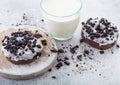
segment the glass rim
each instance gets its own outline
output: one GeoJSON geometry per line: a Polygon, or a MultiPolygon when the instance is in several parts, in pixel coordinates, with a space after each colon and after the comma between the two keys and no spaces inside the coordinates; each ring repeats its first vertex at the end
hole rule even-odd
{"type": "Polygon", "coordinates": [[[75,12],[69,15],[63,16],[58,16],[48,13],[42,6],[42,4],[43,0],[41,0],[40,5],[41,9],[47,14],[54,17],[58,17],[63,18],[73,16],[78,13],[79,13],[82,8],[82,2],[83,1],[79,0],[80,2],[80,8],[75,12]]]}

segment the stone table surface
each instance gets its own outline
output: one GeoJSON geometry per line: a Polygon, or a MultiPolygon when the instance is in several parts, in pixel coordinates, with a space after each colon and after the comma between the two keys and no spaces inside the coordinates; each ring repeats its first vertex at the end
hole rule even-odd
{"type": "MultiPolygon", "coordinates": [[[[62,54],[63,53],[59,54],[59,57],[63,57],[64,58],[65,56],[69,57],[70,66],[65,65],[58,70],[54,67],[53,67],[51,72],[48,72],[43,75],[38,77],[34,79],[26,80],[21,80],[19,81],[6,79],[2,77],[0,77],[0,85],[120,85],[120,49],[117,49],[116,46],[110,49],[106,50],[104,54],[100,55],[99,50],[95,49],[84,43],[80,43],[80,38],[81,22],[91,17],[104,17],[115,24],[118,28],[120,31],[120,0],[82,0],[83,6],[81,12],[81,21],[77,29],[73,38],[69,40],[65,41],[56,41],[57,44],[59,49],[65,46],[66,47],[66,53],[62,54]],[[84,49],[89,49],[93,50],[94,55],[90,54],[85,58],[80,61],[76,59],[77,56],[83,54],[84,49]],[[69,49],[70,47],[70,43],[72,46],[79,45],[79,47],[74,55],[70,53],[69,49]],[[56,76],[56,79],[53,79],[52,76],[56,76]],[[76,67],[76,65],[77,64],[80,66],[76,67]],[[64,46],[60,45],[63,44],[64,46]]],[[[40,0],[0,0],[0,33],[4,30],[11,28],[9,27],[14,27],[22,24],[23,25],[28,25],[40,27],[46,30],[45,24],[40,20],[42,19],[40,11],[40,0]],[[24,13],[27,17],[27,20],[24,20],[23,17],[24,13]]],[[[120,38],[117,43],[119,44],[120,42],[120,38]]]]}

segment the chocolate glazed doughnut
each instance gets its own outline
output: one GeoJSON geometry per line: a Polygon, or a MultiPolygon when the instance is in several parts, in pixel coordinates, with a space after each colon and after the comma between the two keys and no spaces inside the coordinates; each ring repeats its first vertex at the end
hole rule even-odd
{"type": "Polygon", "coordinates": [[[110,23],[107,19],[103,18],[99,19],[100,18],[92,18],[88,19],[86,22],[82,22],[82,30],[81,35],[83,39],[83,41],[95,48],[103,50],[113,47],[117,41],[119,34],[116,26],[115,25],[110,23]]]}

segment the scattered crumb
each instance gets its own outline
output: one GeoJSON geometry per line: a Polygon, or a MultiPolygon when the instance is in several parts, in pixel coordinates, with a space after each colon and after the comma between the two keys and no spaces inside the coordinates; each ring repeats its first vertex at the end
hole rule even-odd
{"type": "Polygon", "coordinates": [[[64,61],[64,64],[68,66],[70,65],[70,62],[68,61],[64,61]]]}
{"type": "Polygon", "coordinates": [[[76,68],[77,67],[80,65],[76,64],[76,68]]]}
{"type": "Polygon", "coordinates": [[[52,50],[51,48],[51,52],[56,53],[57,53],[57,51],[54,47],[52,50]]]}
{"type": "Polygon", "coordinates": [[[91,57],[87,57],[91,60],[93,60],[93,58],[91,57]]]}
{"type": "Polygon", "coordinates": [[[116,47],[119,48],[120,48],[120,47],[117,43],[116,47]]]}
{"type": "Polygon", "coordinates": [[[59,69],[63,66],[62,62],[60,62],[56,65],[56,69],[59,69]]]}
{"type": "Polygon", "coordinates": [[[51,72],[52,71],[51,67],[49,70],[48,68],[48,72],[51,72]]]}
{"type": "Polygon", "coordinates": [[[88,55],[89,53],[89,51],[88,50],[84,50],[84,53],[88,55]]]}
{"type": "Polygon", "coordinates": [[[62,49],[58,49],[58,53],[64,53],[64,50],[62,49]]]}
{"type": "Polygon", "coordinates": [[[61,44],[62,47],[64,44],[61,44]]]}
{"type": "Polygon", "coordinates": [[[99,50],[100,54],[104,54],[104,51],[102,49],[100,52],[99,50]]]}
{"type": "Polygon", "coordinates": [[[67,74],[67,76],[70,76],[70,74],[67,74]]]}
{"type": "Polygon", "coordinates": [[[82,61],[82,55],[78,55],[77,58],[78,60],[82,61]]]}
{"type": "Polygon", "coordinates": [[[76,53],[76,50],[80,47],[77,45],[75,46],[71,48],[70,47],[70,51],[72,54],[76,53]]]}
{"type": "Polygon", "coordinates": [[[63,49],[59,49],[57,50],[53,48],[52,50],[51,48],[51,52],[56,53],[64,53],[64,50],[63,49]]]}
{"type": "Polygon", "coordinates": [[[80,39],[80,43],[84,42],[83,39],[80,39]]]}
{"type": "Polygon", "coordinates": [[[112,54],[115,54],[113,53],[115,52],[111,51],[112,54]]]}
{"type": "Polygon", "coordinates": [[[101,76],[101,74],[98,75],[101,76]]]}
{"type": "Polygon", "coordinates": [[[42,22],[44,22],[44,19],[41,19],[42,22]]]}
{"type": "Polygon", "coordinates": [[[52,76],[52,79],[56,79],[56,76],[52,76]]]}
{"type": "Polygon", "coordinates": [[[83,54],[85,58],[87,55],[89,55],[90,52],[88,50],[84,50],[83,54]]]}

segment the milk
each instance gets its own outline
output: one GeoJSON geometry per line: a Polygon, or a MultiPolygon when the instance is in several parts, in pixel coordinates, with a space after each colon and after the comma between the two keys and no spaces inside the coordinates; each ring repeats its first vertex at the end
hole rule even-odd
{"type": "Polygon", "coordinates": [[[72,37],[79,23],[80,14],[79,13],[81,6],[80,0],[43,0],[41,4],[41,6],[43,10],[43,16],[45,20],[45,23],[48,29],[48,31],[51,35],[52,34],[53,37],[60,40],[64,40],[68,39],[72,37]]]}

